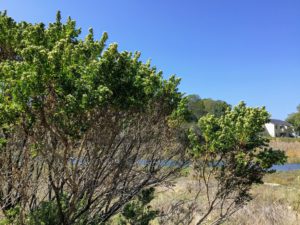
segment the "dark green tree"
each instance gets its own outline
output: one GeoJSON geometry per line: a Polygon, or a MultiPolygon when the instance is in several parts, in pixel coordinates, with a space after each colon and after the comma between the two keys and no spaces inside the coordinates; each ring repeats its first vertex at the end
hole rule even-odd
{"type": "Polygon", "coordinates": [[[154,219],[158,216],[159,212],[160,211],[154,210],[153,210],[151,206],[148,204],[154,199],[154,195],[155,189],[153,188],[147,188],[149,189],[142,190],[142,192],[132,201],[126,204],[123,209],[121,215],[121,223],[125,224],[140,225],[148,225],[150,221],[154,219]]]}
{"type": "Polygon", "coordinates": [[[219,117],[225,114],[226,110],[230,109],[230,105],[228,104],[224,101],[218,100],[214,100],[209,98],[205,99],[201,99],[198,95],[189,95],[188,97],[187,95],[188,101],[188,108],[191,112],[191,120],[196,122],[199,118],[208,114],[214,115],[218,117],[219,117]]]}
{"type": "Polygon", "coordinates": [[[298,134],[299,136],[300,134],[300,104],[297,108],[297,112],[290,114],[286,120],[288,122],[293,125],[295,130],[298,134]]]}

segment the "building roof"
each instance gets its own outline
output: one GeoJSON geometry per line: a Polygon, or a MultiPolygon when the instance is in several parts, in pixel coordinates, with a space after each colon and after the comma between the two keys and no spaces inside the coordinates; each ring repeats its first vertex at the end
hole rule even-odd
{"type": "Polygon", "coordinates": [[[276,125],[293,126],[291,124],[285,121],[280,120],[276,119],[272,119],[271,118],[270,123],[272,123],[276,125]]]}

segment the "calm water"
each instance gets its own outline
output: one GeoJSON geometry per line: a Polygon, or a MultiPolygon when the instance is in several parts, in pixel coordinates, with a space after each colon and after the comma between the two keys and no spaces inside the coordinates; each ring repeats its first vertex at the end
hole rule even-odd
{"type": "Polygon", "coordinates": [[[272,169],[275,169],[277,171],[287,171],[296,170],[300,170],[300,163],[289,163],[291,164],[277,165],[273,166],[272,169]]]}
{"type": "MultiPolygon", "coordinates": [[[[271,168],[277,171],[287,171],[296,170],[300,170],[300,163],[287,163],[289,164],[280,165],[276,165],[271,168]]],[[[172,166],[170,167],[176,166],[174,167],[179,166],[188,167],[191,164],[187,162],[184,162],[186,163],[171,160],[165,161],[163,160],[160,162],[162,166],[168,166],[166,167],[172,166]],[[184,166],[183,165],[184,163],[184,166]]],[[[146,160],[140,160],[139,163],[143,165],[146,165],[148,161],[146,160]]]]}

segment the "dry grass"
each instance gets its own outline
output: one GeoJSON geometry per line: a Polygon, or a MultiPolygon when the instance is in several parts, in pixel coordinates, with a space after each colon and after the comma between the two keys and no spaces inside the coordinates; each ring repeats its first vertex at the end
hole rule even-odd
{"type": "Polygon", "coordinates": [[[293,225],[300,224],[300,176],[300,171],[290,171],[288,172],[280,172],[266,176],[265,179],[265,185],[261,185],[254,187],[253,191],[254,199],[247,205],[233,216],[226,224],[235,225],[293,225]]]}
{"type": "Polygon", "coordinates": [[[298,214],[293,211],[289,205],[283,202],[266,202],[261,200],[253,201],[243,209],[239,211],[228,221],[224,224],[231,225],[288,225],[293,225],[300,224],[300,221],[298,217],[298,214]]]}
{"type": "Polygon", "coordinates": [[[277,138],[271,140],[270,145],[272,148],[277,149],[283,150],[285,151],[287,156],[288,156],[288,162],[291,163],[299,163],[300,161],[300,140],[298,139],[282,139],[284,138],[277,139],[277,138]]]}
{"type": "MultiPolygon", "coordinates": [[[[255,185],[252,191],[254,199],[225,222],[225,225],[295,225],[300,224],[300,169],[299,171],[279,172],[265,176],[264,180],[265,185],[255,185]]],[[[168,188],[164,187],[158,188],[156,193],[156,197],[152,202],[152,207],[161,211],[167,212],[170,205],[180,202],[184,202],[193,198],[198,186],[192,176],[184,176],[174,181],[174,185],[168,188]]],[[[177,222],[187,214],[189,209],[187,207],[176,212],[178,217],[173,219],[177,222]]],[[[151,222],[152,225],[159,225],[158,220],[151,222]]],[[[175,222],[170,219],[167,224],[175,224],[175,222]]],[[[197,219],[197,215],[193,214],[192,216],[197,219]]],[[[202,204],[200,204],[202,208],[206,206],[202,204]]],[[[112,221],[112,224],[119,224],[112,221]]],[[[187,223],[178,223],[184,225],[187,223]]]]}
{"type": "MultiPolygon", "coordinates": [[[[254,186],[252,192],[254,199],[230,218],[231,219],[224,224],[229,225],[293,225],[300,224],[300,171],[290,171],[288,172],[279,172],[268,175],[264,178],[265,184],[254,186]]],[[[197,185],[190,176],[188,177],[182,177],[178,179],[174,187],[167,189],[159,189],[156,198],[153,200],[152,205],[155,209],[165,210],[173,203],[186,200],[193,198],[193,193],[195,193],[197,185]]],[[[156,221],[154,224],[158,224],[156,221]]],[[[181,211],[180,213],[185,213],[181,211]]]]}

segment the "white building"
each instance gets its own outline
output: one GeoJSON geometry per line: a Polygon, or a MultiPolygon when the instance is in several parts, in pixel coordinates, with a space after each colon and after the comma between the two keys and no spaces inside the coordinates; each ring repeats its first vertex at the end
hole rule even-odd
{"type": "Polygon", "coordinates": [[[289,123],[285,121],[275,119],[271,119],[270,122],[265,124],[265,129],[266,133],[272,137],[296,137],[296,134],[294,129],[292,125],[289,123]]]}

